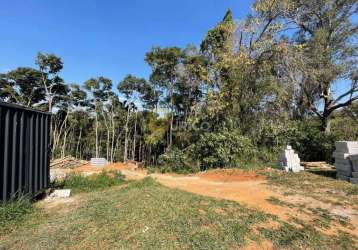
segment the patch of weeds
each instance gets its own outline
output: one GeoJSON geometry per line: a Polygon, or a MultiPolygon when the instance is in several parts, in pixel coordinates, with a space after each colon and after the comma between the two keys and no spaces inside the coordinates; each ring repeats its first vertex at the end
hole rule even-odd
{"type": "Polygon", "coordinates": [[[294,194],[296,193],[287,191],[283,193],[283,196],[291,196],[296,195],[294,194]]]}
{"type": "Polygon", "coordinates": [[[125,177],[120,172],[114,171],[101,172],[102,173],[86,177],[80,174],[76,174],[70,175],[63,180],[56,182],[53,186],[54,188],[71,189],[73,193],[85,192],[89,192],[106,188],[125,183],[125,177]]]}
{"type": "Polygon", "coordinates": [[[353,185],[349,187],[347,191],[346,190],[347,195],[358,195],[358,185],[353,185]]]}
{"type": "Polygon", "coordinates": [[[356,245],[357,237],[353,236],[352,235],[342,231],[339,231],[337,235],[332,236],[331,240],[333,247],[334,245],[336,249],[357,249],[357,243],[356,245]]]}
{"type": "Polygon", "coordinates": [[[310,225],[304,225],[303,228],[296,227],[285,222],[284,221],[280,228],[276,229],[261,229],[261,234],[266,238],[273,242],[275,246],[280,248],[301,249],[308,249],[306,248],[315,249],[320,249],[325,243],[325,237],[321,234],[310,225]]]}
{"type": "Polygon", "coordinates": [[[322,228],[329,228],[332,221],[336,222],[345,227],[351,227],[349,218],[347,217],[342,216],[330,213],[327,209],[317,208],[309,208],[309,209],[313,214],[318,216],[319,217],[314,220],[315,224],[315,225],[319,225],[322,228]]]}
{"type": "Polygon", "coordinates": [[[270,171],[264,173],[268,180],[268,183],[274,186],[279,186],[284,187],[289,190],[285,192],[293,192],[294,189],[296,194],[307,195],[311,197],[319,200],[326,203],[337,204],[337,203],[342,204],[354,206],[358,205],[358,186],[344,181],[336,180],[331,178],[318,175],[307,172],[293,173],[287,173],[283,171],[279,171],[270,171]]]}
{"type": "Polygon", "coordinates": [[[294,204],[283,201],[275,197],[270,197],[266,200],[272,204],[280,206],[285,206],[291,208],[297,207],[294,204]]]}
{"type": "Polygon", "coordinates": [[[326,228],[326,229],[330,228],[331,223],[334,219],[327,209],[315,208],[316,209],[309,208],[313,213],[315,215],[317,215],[317,219],[316,217],[313,221],[315,225],[321,228],[326,228]]]}
{"type": "Polygon", "coordinates": [[[6,231],[10,231],[24,220],[25,217],[33,211],[33,207],[31,202],[29,198],[25,196],[19,196],[19,197],[6,202],[0,203],[0,234],[1,234],[6,231]]]}

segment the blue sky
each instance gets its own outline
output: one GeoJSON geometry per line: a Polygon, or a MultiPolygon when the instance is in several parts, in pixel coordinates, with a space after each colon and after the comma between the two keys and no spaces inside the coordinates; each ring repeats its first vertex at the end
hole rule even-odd
{"type": "Polygon", "coordinates": [[[251,1],[227,0],[121,0],[62,0],[58,1],[42,0],[1,0],[0,5],[0,72],[8,71],[19,66],[35,66],[34,62],[37,52],[54,53],[62,58],[64,62],[64,69],[61,75],[69,83],[82,83],[89,78],[103,75],[113,80],[115,85],[128,73],[147,78],[150,71],[144,60],[144,54],[154,46],[176,46],[183,47],[189,44],[199,45],[208,30],[220,21],[228,8],[232,9],[236,19],[245,17],[250,11],[251,1]]]}

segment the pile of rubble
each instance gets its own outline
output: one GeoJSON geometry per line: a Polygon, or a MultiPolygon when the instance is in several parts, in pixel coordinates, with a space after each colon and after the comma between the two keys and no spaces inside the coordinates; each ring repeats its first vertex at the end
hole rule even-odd
{"type": "Polygon", "coordinates": [[[333,154],[335,161],[334,165],[335,165],[337,172],[337,179],[348,181],[355,184],[358,184],[358,141],[339,141],[335,143],[336,150],[333,154]]]}
{"type": "Polygon", "coordinates": [[[56,159],[50,162],[50,168],[71,168],[71,169],[79,167],[88,164],[88,161],[82,160],[77,159],[71,156],[67,156],[65,157],[60,159],[56,159]]]}

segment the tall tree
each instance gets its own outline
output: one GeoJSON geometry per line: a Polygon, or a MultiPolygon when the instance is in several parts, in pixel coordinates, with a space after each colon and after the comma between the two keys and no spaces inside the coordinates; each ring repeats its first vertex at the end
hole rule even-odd
{"type": "Polygon", "coordinates": [[[31,107],[45,100],[45,92],[42,84],[41,83],[41,73],[35,69],[24,67],[20,67],[5,74],[0,74],[0,98],[6,101],[21,104],[26,106],[31,107]]]}
{"type": "Polygon", "coordinates": [[[45,91],[46,99],[47,104],[49,112],[52,112],[53,106],[56,99],[59,99],[66,94],[66,87],[62,78],[59,77],[59,74],[63,68],[63,62],[60,58],[53,54],[48,54],[38,53],[36,60],[36,64],[37,64],[41,73],[41,82],[45,91]]]}
{"type": "Polygon", "coordinates": [[[270,13],[275,13],[276,19],[280,18],[287,29],[292,29],[296,31],[291,38],[295,46],[301,48],[296,51],[293,70],[296,70],[295,74],[299,76],[304,104],[315,114],[320,118],[322,126],[322,130],[329,134],[330,130],[330,118],[334,111],[340,108],[350,105],[358,99],[358,89],[357,80],[354,76],[357,69],[358,56],[357,51],[358,26],[354,17],[358,14],[358,3],[354,0],[301,0],[297,1],[289,0],[282,1],[272,0],[261,0],[256,2],[255,9],[264,16],[269,16],[270,13]],[[333,85],[339,85],[342,89],[347,86],[341,95],[334,94],[332,90],[333,85]]]}
{"type": "MultiPolygon", "coordinates": [[[[120,92],[123,93],[127,100],[126,105],[127,103],[127,114],[125,126],[125,136],[124,149],[124,153],[123,157],[125,162],[128,158],[129,136],[129,126],[130,112],[137,109],[134,104],[135,101],[138,101],[138,95],[145,90],[146,83],[145,79],[136,77],[131,75],[127,75],[118,85],[117,87],[120,92]]],[[[135,155],[136,140],[137,124],[137,120],[135,122],[135,126],[133,138],[133,144],[132,157],[134,161],[135,155]]],[[[137,115],[137,111],[135,117],[137,119],[137,115]]]]}
{"type": "Polygon", "coordinates": [[[109,100],[109,98],[113,95],[112,88],[112,82],[111,80],[104,77],[100,77],[96,78],[92,78],[88,80],[84,83],[85,88],[90,92],[91,96],[91,107],[93,112],[95,116],[95,138],[96,136],[95,142],[96,140],[95,147],[95,154],[97,159],[100,155],[99,146],[99,118],[103,111],[103,106],[105,101],[109,100]]]}
{"type": "Polygon", "coordinates": [[[166,48],[155,47],[151,51],[147,53],[145,59],[147,63],[151,66],[152,70],[150,77],[150,81],[153,85],[163,89],[163,93],[166,95],[165,100],[170,110],[169,139],[168,144],[168,148],[172,147],[173,139],[173,134],[174,112],[174,87],[178,79],[177,68],[181,61],[182,56],[181,49],[176,47],[170,47],[166,48]]]}

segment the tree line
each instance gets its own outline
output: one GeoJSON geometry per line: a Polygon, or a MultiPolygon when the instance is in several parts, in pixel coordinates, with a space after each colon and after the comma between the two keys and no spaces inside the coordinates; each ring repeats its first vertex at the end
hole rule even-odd
{"type": "Polygon", "coordinates": [[[51,132],[52,158],[58,158],[70,154],[80,158],[105,157],[110,161],[125,161],[130,159],[144,162],[149,165],[164,165],[191,171],[195,167],[207,168],[235,165],[254,158],[269,162],[284,143],[291,143],[306,159],[319,160],[328,159],[336,139],[358,139],[357,112],[358,89],[357,50],[357,21],[358,3],[354,0],[257,0],[253,6],[253,11],[244,20],[234,20],[230,9],[225,15],[222,21],[208,31],[199,47],[191,45],[184,48],[174,47],[153,47],[143,58],[151,68],[149,79],[128,75],[117,84],[102,76],[91,78],[81,84],[68,84],[59,76],[64,65],[61,58],[53,54],[39,53],[36,58],[36,68],[21,67],[0,75],[0,100],[11,102],[52,112],[51,132]],[[339,95],[332,90],[337,86],[339,90],[339,95]]]}

